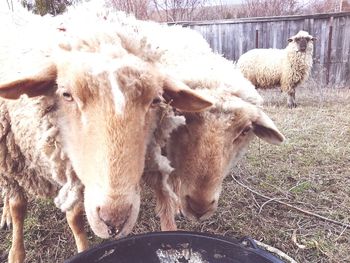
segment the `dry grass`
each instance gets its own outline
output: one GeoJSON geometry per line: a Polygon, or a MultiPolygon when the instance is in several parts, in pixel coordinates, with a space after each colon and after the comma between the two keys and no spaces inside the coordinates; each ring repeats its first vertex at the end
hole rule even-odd
{"type": "MultiPolygon", "coordinates": [[[[346,89],[314,89],[297,90],[297,101],[300,106],[293,110],[287,109],[285,96],[276,90],[261,92],[266,101],[265,110],[288,139],[283,146],[272,146],[256,139],[247,154],[233,170],[233,175],[246,185],[263,194],[283,201],[300,208],[349,224],[350,220],[350,92],[346,89]]],[[[240,186],[229,176],[225,182],[218,212],[210,219],[201,223],[189,222],[183,219],[178,220],[180,229],[202,231],[234,236],[249,236],[280,249],[299,262],[326,263],[350,262],[350,230],[342,227],[299,212],[282,205],[267,201],[240,186]],[[291,237],[295,231],[298,243],[307,247],[300,250],[291,237]]],[[[51,202],[43,200],[30,203],[25,226],[25,243],[27,251],[27,262],[61,262],[72,255],[75,250],[74,243],[63,214],[56,210],[51,202]]],[[[153,212],[154,205],[150,191],[144,191],[143,202],[139,220],[134,232],[136,233],[159,230],[158,221],[153,212]]],[[[0,235],[0,262],[5,262],[6,252],[10,245],[10,233],[2,231],[0,235]]],[[[89,232],[92,243],[102,242],[89,232]]]]}

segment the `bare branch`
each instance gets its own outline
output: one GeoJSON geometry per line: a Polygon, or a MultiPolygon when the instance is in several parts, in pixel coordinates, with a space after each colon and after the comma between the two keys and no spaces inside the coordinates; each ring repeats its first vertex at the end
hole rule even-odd
{"type": "Polygon", "coordinates": [[[182,21],[186,20],[189,21],[194,20],[198,20],[200,12],[204,5],[207,0],[153,0],[153,3],[158,16],[156,20],[163,21],[182,21]]]}
{"type": "Polygon", "coordinates": [[[283,205],[303,213],[320,219],[337,225],[345,227],[350,228],[350,225],[345,223],[334,220],[323,216],[294,206],[287,203],[264,195],[250,188],[236,179],[233,175],[231,175],[232,179],[238,184],[247,190],[265,199],[270,200],[272,201],[270,202],[275,202],[283,205]]]}
{"type": "Polygon", "coordinates": [[[148,19],[149,17],[150,8],[151,4],[151,0],[106,0],[106,2],[110,4],[114,9],[126,12],[126,13],[130,13],[134,14],[136,18],[141,19],[148,19]]]}
{"type": "Polygon", "coordinates": [[[290,15],[297,14],[301,9],[300,5],[298,0],[245,0],[242,9],[242,15],[248,17],[271,16],[290,15]]]}
{"type": "Polygon", "coordinates": [[[274,247],[272,247],[266,244],[256,240],[254,240],[255,242],[258,246],[263,248],[268,251],[277,255],[283,259],[287,260],[290,263],[297,263],[297,261],[296,261],[283,252],[278,249],[274,247]]]}

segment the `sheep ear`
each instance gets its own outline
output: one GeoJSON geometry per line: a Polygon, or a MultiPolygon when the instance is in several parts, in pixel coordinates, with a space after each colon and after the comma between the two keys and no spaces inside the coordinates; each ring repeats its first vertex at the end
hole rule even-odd
{"type": "Polygon", "coordinates": [[[294,40],[291,38],[290,38],[286,41],[291,42],[294,40]]]}
{"type": "Polygon", "coordinates": [[[191,89],[186,85],[182,82],[173,80],[169,77],[167,77],[164,82],[163,89],[163,95],[164,99],[168,102],[174,107],[182,111],[187,112],[199,112],[204,110],[213,105],[213,103],[208,99],[201,96],[191,89]]]}
{"type": "Polygon", "coordinates": [[[57,71],[56,67],[53,63],[49,63],[51,64],[46,65],[43,69],[36,73],[30,74],[21,74],[25,76],[21,76],[17,77],[13,80],[5,83],[0,83],[0,97],[8,99],[17,99],[23,94],[27,94],[29,98],[45,94],[49,88],[51,88],[55,83],[57,75],[57,71]]]}
{"type": "Polygon", "coordinates": [[[314,37],[311,38],[312,41],[316,41],[318,39],[314,37]]]}
{"type": "Polygon", "coordinates": [[[285,139],[285,138],[282,133],[278,130],[273,121],[262,111],[259,112],[259,116],[253,123],[253,130],[256,135],[260,138],[264,140],[269,143],[278,145],[282,143],[285,139]]]}

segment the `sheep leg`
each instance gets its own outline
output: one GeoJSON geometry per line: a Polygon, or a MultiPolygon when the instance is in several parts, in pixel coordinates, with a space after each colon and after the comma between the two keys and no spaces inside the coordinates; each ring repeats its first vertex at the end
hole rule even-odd
{"type": "Polygon", "coordinates": [[[164,185],[164,179],[162,175],[158,173],[157,178],[156,186],[154,187],[155,191],[156,199],[156,212],[160,219],[161,226],[161,230],[164,231],[176,231],[177,229],[176,223],[175,221],[175,217],[177,209],[177,204],[176,200],[172,197],[170,192],[169,191],[164,185]]]}
{"type": "Polygon", "coordinates": [[[10,210],[9,202],[9,198],[6,196],[4,196],[4,203],[1,220],[0,223],[0,229],[6,230],[4,229],[9,229],[11,228],[12,220],[10,210]]]}
{"type": "Polygon", "coordinates": [[[174,206],[175,206],[173,200],[162,191],[157,191],[156,193],[157,205],[156,210],[158,211],[157,213],[160,219],[161,226],[161,230],[164,231],[176,231],[177,229],[176,223],[175,220],[175,214],[176,214],[174,206]]]}
{"type": "Polygon", "coordinates": [[[24,236],[23,231],[25,215],[27,206],[27,202],[26,198],[20,195],[16,195],[10,197],[8,201],[9,203],[9,208],[13,223],[13,231],[12,244],[11,248],[9,252],[9,263],[20,263],[24,262],[25,257],[24,242],[24,236]]]}
{"type": "Polygon", "coordinates": [[[84,227],[84,221],[83,208],[81,204],[77,204],[70,210],[66,212],[66,215],[67,221],[72,231],[74,237],[78,252],[84,251],[84,250],[88,248],[88,241],[86,233],[84,227]]]}
{"type": "Polygon", "coordinates": [[[297,106],[295,99],[295,90],[292,90],[288,92],[288,96],[287,103],[289,108],[296,108],[297,106]]]}

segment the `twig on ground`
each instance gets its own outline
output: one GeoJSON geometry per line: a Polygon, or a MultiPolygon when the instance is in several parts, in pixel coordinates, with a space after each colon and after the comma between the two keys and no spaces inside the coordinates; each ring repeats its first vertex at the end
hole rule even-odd
{"type": "Polygon", "coordinates": [[[271,198],[256,191],[252,189],[246,185],[237,180],[234,176],[234,175],[231,174],[232,179],[238,184],[247,190],[259,196],[268,200],[270,200],[286,206],[293,209],[308,215],[310,216],[314,216],[315,217],[334,224],[348,228],[350,228],[350,225],[345,223],[328,218],[323,216],[294,206],[282,201],[272,198],[271,198]]]}
{"type": "Polygon", "coordinates": [[[343,234],[348,228],[347,226],[345,227],[344,228],[337,238],[333,241],[335,242],[338,241],[339,237],[340,239],[343,234]]]}
{"type": "MultiPolygon", "coordinates": [[[[258,214],[260,214],[261,213],[264,206],[269,203],[273,201],[280,200],[283,198],[272,198],[270,199],[265,202],[260,206],[259,205],[259,210],[258,214]]],[[[285,199],[284,197],[283,199],[285,199]]]]}
{"type": "Polygon", "coordinates": [[[278,249],[274,247],[272,247],[266,244],[256,240],[254,240],[255,242],[258,246],[263,248],[268,251],[277,255],[283,259],[286,260],[291,263],[297,263],[297,261],[296,261],[283,252],[278,249]]]}
{"type": "Polygon", "coordinates": [[[260,204],[258,202],[255,197],[253,193],[251,193],[251,195],[253,199],[255,204],[256,204],[257,208],[259,208],[259,212],[261,209],[260,204]]]}
{"type": "Polygon", "coordinates": [[[304,245],[298,243],[297,240],[296,234],[297,230],[293,230],[292,239],[293,243],[299,248],[301,249],[305,249],[308,248],[304,245]]]}

